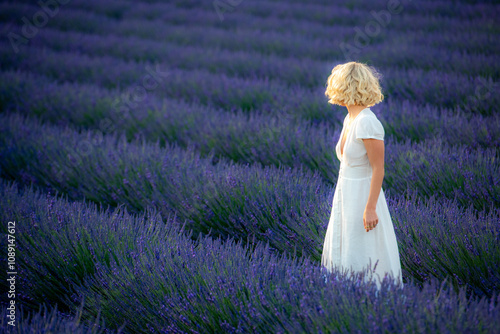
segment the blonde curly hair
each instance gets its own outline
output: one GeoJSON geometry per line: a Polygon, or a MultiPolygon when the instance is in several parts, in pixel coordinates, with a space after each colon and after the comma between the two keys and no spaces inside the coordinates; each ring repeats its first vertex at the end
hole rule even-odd
{"type": "Polygon", "coordinates": [[[353,105],[359,105],[369,107],[374,105],[380,102],[384,99],[379,82],[380,75],[376,69],[366,64],[352,61],[347,63],[338,65],[333,68],[331,74],[327,80],[327,86],[325,94],[329,97],[328,103],[335,104],[342,106],[353,105]]]}

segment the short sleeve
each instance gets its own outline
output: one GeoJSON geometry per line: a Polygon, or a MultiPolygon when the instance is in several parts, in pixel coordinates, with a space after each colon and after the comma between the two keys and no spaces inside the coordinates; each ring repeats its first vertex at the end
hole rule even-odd
{"type": "Polygon", "coordinates": [[[379,120],[375,117],[371,116],[367,116],[360,119],[356,127],[356,131],[355,135],[356,139],[366,139],[371,138],[380,140],[384,140],[385,132],[383,126],[379,120]]]}

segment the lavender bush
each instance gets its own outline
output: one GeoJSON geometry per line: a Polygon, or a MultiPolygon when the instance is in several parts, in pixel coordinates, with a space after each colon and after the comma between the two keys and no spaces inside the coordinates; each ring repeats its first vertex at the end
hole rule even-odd
{"type": "Polygon", "coordinates": [[[140,216],[131,215],[121,208],[113,211],[98,209],[96,204],[71,202],[58,196],[44,195],[32,187],[19,191],[16,183],[8,183],[2,180],[0,184],[2,216],[19,221],[19,251],[22,259],[24,298],[33,302],[50,298],[70,308],[81,305],[80,297],[84,299],[83,317],[93,319],[98,312],[105,319],[108,328],[122,327],[128,332],[170,331],[227,332],[297,332],[306,330],[319,332],[386,331],[460,331],[489,332],[499,325],[500,299],[497,294],[491,299],[467,298],[463,289],[456,293],[448,283],[432,280],[420,288],[409,282],[401,289],[386,276],[378,292],[375,284],[363,281],[369,272],[334,272],[329,274],[306,258],[290,258],[270,253],[268,245],[260,243],[253,250],[231,239],[224,241],[202,235],[194,242],[171,215],[165,220],[154,210],[147,210],[140,216]]]}
{"type": "Polygon", "coordinates": [[[404,270],[418,282],[425,282],[430,277],[437,277],[443,280],[448,279],[452,281],[454,286],[465,286],[468,293],[479,296],[491,296],[500,289],[500,273],[492,263],[500,261],[500,250],[498,241],[500,237],[500,226],[497,221],[500,216],[500,209],[496,208],[488,212],[475,210],[472,205],[464,209],[457,205],[457,200],[443,200],[436,193],[425,204],[416,192],[412,192],[408,198],[396,197],[389,197],[388,202],[402,255],[401,259],[404,270]]]}

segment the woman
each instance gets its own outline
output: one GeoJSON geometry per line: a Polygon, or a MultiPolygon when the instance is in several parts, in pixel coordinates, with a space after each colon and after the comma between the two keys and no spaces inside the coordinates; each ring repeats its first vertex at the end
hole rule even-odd
{"type": "Polygon", "coordinates": [[[327,228],[322,255],[322,264],[331,272],[333,268],[361,271],[370,268],[379,289],[386,273],[403,286],[398,247],[395,232],[382,187],[384,175],[384,127],[370,108],[384,99],[378,80],[380,76],[374,69],[365,64],[356,62],[349,62],[334,67],[327,81],[328,86],[325,93],[329,98],[329,103],[347,107],[348,113],[344,120],[342,131],[336,147],[337,158],[341,161],[329,224],[327,228]]]}

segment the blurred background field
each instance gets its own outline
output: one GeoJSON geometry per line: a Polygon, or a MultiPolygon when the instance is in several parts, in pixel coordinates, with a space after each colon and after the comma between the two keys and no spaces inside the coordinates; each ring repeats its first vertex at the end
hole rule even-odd
{"type": "Polygon", "coordinates": [[[7,260],[1,271],[2,330],[19,333],[48,331],[73,333],[120,332],[210,333],[463,332],[494,333],[500,326],[500,85],[499,5],[493,1],[325,1],[180,0],[176,1],[50,0],[44,1],[0,1],[0,200],[2,259],[7,259],[7,222],[16,220],[16,330],[7,324],[7,260]],[[347,109],[328,104],[324,91],[332,67],[351,60],[364,62],[380,70],[384,101],[372,108],[385,127],[385,177],[383,185],[397,236],[405,286],[402,290],[385,279],[382,291],[362,282],[363,273],[336,272],[328,276],[319,264],[339,166],[335,148],[347,109]]]}

